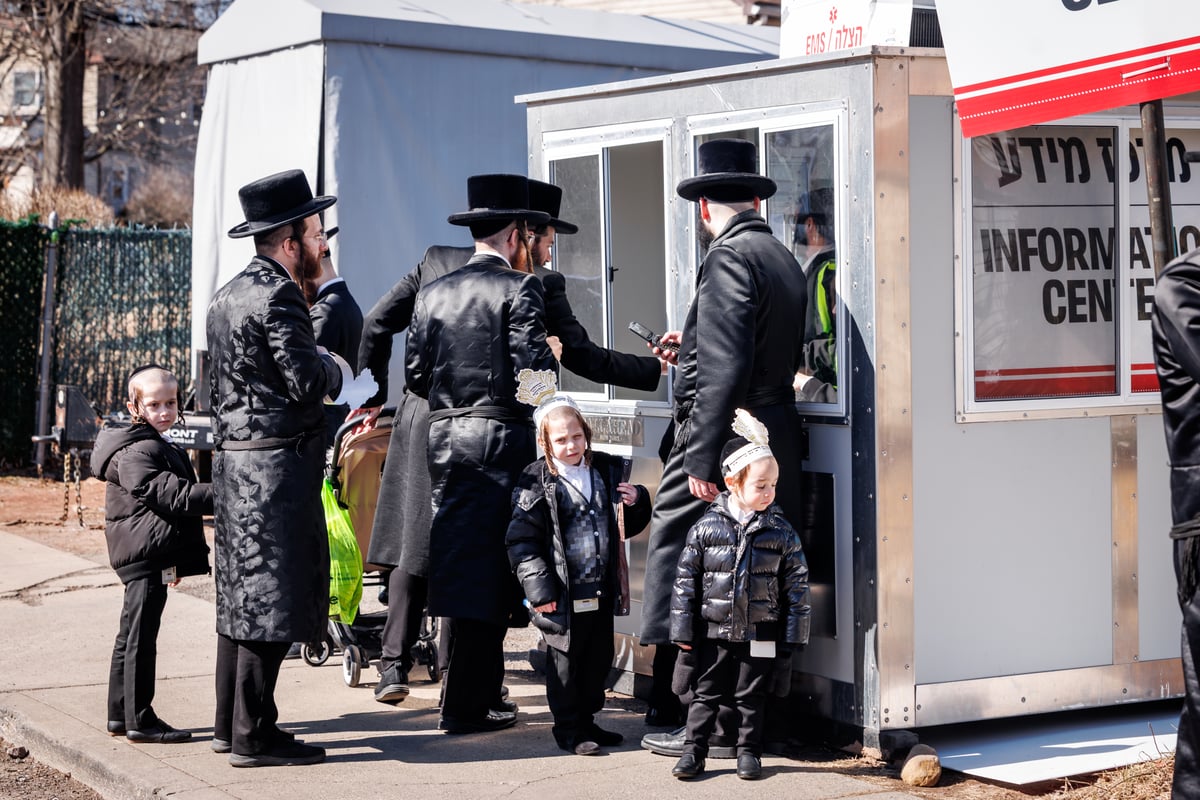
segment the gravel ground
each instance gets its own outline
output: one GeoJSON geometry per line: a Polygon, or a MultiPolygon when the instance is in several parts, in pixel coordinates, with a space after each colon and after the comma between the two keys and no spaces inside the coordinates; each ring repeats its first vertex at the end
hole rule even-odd
{"type": "Polygon", "coordinates": [[[12,745],[0,738],[0,752],[4,753],[3,768],[0,772],[0,800],[101,800],[101,796],[80,782],[39,762],[22,747],[12,745]]]}

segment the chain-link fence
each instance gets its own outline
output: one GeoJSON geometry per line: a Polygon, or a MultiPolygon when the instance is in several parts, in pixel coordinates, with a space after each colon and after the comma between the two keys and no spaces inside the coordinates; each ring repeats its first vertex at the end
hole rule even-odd
{"type": "MultiPolygon", "coordinates": [[[[174,371],[186,387],[190,376],[190,324],[191,232],[186,230],[157,231],[117,228],[60,230],[52,384],[75,384],[101,415],[124,409],[124,378],[134,367],[151,361],[174,371]]],[[[0,464],[9,467],[28,463],[35,426],[42,282],[50,231],[38,225],[0,223],[0,342],[6,357],[0,360],[0,464]]]]}
{"type": "Polygon", "coordinates": [[[28,222],[15,223],[0,221],[0,357],[0,466],[9,467],[26,463],[31,453],[31,437],[35,431],[40,318],[46,245],[49,241],[49,231],[42,226],[28,222]]]}

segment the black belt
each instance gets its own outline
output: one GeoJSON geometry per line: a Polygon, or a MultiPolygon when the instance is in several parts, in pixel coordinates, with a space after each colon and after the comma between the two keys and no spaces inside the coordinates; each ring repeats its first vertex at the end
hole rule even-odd
{"type": "Polygon", "coordinates": [[[459,417],[478,418],[485,418],[500,422],[526,425],[532,427],[532,419],[529,412],[522,413],[508,407],[493,405],[484,405],[455,408],[448,408],[431,411],[429,415],[430,423],[446,419],[459,417]]]}
{"type": "Polygon", "coordinates": [[[265,437],[247,440],[221,441],[214,448],[219,451],[251,451],[298,448],[307,439],[323,434],[323,429],[317,430],[305,431],[291,437],[265,437]]]}

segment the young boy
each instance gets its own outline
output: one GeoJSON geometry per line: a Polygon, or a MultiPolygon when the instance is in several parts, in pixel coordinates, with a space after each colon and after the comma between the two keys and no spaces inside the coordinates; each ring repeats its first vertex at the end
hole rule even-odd
{"type": "Polygon", "coordinates": [[[151,705],[155,693],[156,641],[169,586],[176,586],[182,577],[209,573],[208,548],[203,533],[201,515],[213,513],[211,485],[199,482],[185,453],[164,436],[179,416],[179,384],[173,373],[153,363],[132,371],[128,381],[128,407],[133,423],[127,428],[104,428],[99,434],[92,454],[92,472],[106,480],[106,538],[111,565],[125,585],[124,605],[112,655],[108,701],[108,732],[138,743],[175,743],[190,740],[191,732],[173,728],[158,717],[151,705]]]}
{"type": "Polygon", "coordinates": [[[722,473],[728,489],[720,494],[689,532],[678,564],[670,617],[670,637],[681,648],[680,660],[691,662],[694,673],[694,698],[688,708],[684,752],[671,772],[678,779],[690,779],[702,774],[719,707],[736,707],[741,715],[737,745],[737,777],[750,780],[761,777],[762,724],[768,684],[777,669],[790,679],[791,649],[807,643],[809,630],[808,569],[798,535],[773,502],[780,469],[768,446],[767,428],[740,408],[733,429],[743,437],[728,442],[722,453],[722,473]]]}
{"type": "Polygon", "coordinates": [[[547,644],[546,694],[554,720],[553,734],[560,749],[580,755],[596,755],[602,747],[620,744],[623,736],[596,726],[595,717],[605,703],[605,683],[614,658],[613,619],[619,592],[617,572],[621,542],[618,527],[618,508],[624,504],[625,534],[638,534],[650,520],[650,501],[647,489],[625,482],[623,458],[591,450],[591,430],[575,403],[566,395],[558,395],[535,410],[534,421],[544,458],[528,465],[515,489],[513,515],[506,538],[510,562],[522,585],[535,624],[542,632],[547,644]]]}

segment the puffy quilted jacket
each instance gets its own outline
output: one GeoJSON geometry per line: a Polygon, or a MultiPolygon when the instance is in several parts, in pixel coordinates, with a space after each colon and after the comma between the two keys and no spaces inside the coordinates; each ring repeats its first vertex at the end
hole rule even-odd
{"type": "Polygon", "coordinates": [[[670,634],[673,641],[688,642],[704,638],[741,642],[754,640],[778,642],[783,645],[802,645],[808,641],[810,613],[807,564],[798,535],[775,504],[755,515],[743,526],[737,522],[728,508],[729,492],[722,492],[690,531],[679,561],[672,597],[670,634]]]}

